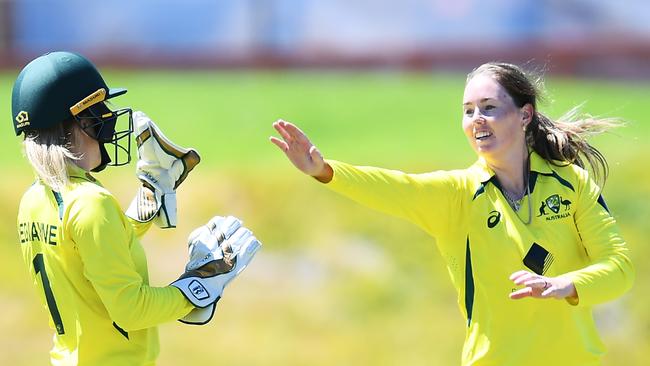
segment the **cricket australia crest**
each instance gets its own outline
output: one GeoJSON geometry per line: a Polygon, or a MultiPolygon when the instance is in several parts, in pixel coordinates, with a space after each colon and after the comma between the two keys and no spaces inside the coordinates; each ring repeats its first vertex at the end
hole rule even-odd
{"type": "Polygon", "coordinates": [[[564,199],[558,194],[553,194],[540,203],[539,212],[538,217],[544,216],[547,221],[550,221],[558,219],[565,218],[571,216],[570,210],[572,202],[568,199],[564,199]],[[548,212],[547,209],[551,211],[552,212],[548,212]]]}
{"type": "Polygon", "coordinates": [[[546,202],[546,206],[553,212],[557,214],[559,212],[560,208],[560,202],[561,202],[559,194],[555,194],[550,196],[545,200],[546,202]]]}

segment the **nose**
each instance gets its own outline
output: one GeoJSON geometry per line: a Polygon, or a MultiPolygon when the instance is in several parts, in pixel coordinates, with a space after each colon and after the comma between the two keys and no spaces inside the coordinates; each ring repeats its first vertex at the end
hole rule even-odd
{"type": "Polygon", "coordinates": [[[481,109],[477,106],[469,106],[471,114],[466,113],[469,111],[465,111],[465,117],[473,122],[474,122],[480,118],[483,118],[483,114],[481,109]]]}
{"type": "Polygon", "coordinates": [[[478,110],[475,110],[472,116],[471,116],[473,124],[476,124],[481,125],[486,123],[486,121],[484,117],[481,112],[477,109],[478,110]]]}

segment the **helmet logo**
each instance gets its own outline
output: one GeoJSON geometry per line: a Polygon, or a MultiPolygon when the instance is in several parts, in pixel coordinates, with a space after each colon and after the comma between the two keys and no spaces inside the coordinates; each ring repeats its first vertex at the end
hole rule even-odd
{"type": "Polygon", "coordinates": [[[104,101],[106,96],[106,91],[101,88],[96,91],[83,99],[71,107],[70,106],[70,111],[74,117],[76,116],[84,110],[100,102],[104,101]]]}
{"type": "Polygon", "coordinates": [[[20,111],[16,117],[15,118],[16,124],[16,128],[21,128],[26,127],[30,125],[29,119],[28,112],[24,111],[20,111]]]}

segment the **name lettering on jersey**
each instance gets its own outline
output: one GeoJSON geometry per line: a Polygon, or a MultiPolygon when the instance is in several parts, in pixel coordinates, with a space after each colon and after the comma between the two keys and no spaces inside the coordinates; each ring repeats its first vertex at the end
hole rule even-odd
{"type": "Polygon", "coordinates": [[[19,235],[20,243],[22,244],[30,242],[40,242],[51,245],[57,245],[58,235],[58,226],[39,222],[21,222],[19,225],[19,235]]]}
{"type": "Polygon", "coordinates": [[[571,216],[570,210],[572,202],[567,199],[563,199],[559,194],[553,194],[541,202],[539,209],[539,213],[536,217],[544,217],[547,221],[551,221],[566,218],[571,216]]]}

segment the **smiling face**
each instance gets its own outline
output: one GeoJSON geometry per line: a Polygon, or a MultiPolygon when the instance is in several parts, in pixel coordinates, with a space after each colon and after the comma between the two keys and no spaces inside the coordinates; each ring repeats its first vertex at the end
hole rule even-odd
{"type": "Polygon", "coordinates": [[[530,120],[532,107],[528,104],[521,108],[517,107],[512,98],[502,86],[488,73],[480,73],[471,78],[466,85],[463,100],[463,117],[462,126],[470,144],[478,155],[485,158],[489,162],[506,161],[511,154],[521,154],[525,147],[525,136],[524,127],[530,120]]]}

